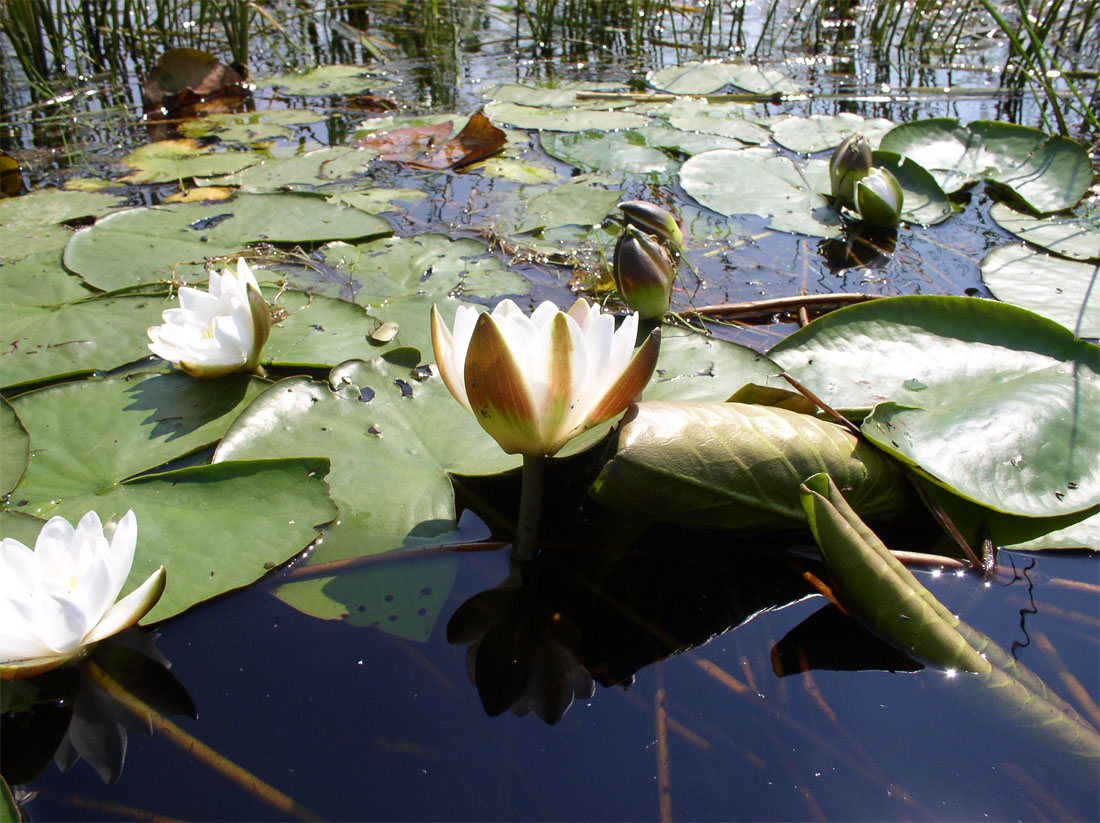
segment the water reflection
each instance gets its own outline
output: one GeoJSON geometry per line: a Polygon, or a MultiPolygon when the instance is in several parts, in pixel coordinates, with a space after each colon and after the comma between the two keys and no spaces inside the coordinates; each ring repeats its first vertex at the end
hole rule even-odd
{"type": "Polygon", "coordinates": [[[83,758],[106,784],[117,783],[125,763],[128,730],[149,736],[153,728],[149,711],[196,718],[196,707],[184,687],[168,670],[170,664],[156,649],[157,634],[131,629],[99,643],[78,665],[59,668],[30,679],[3,682],[0,727],[4,743],[0,770],[11,785],[26,783],[38,776],[52,759],[59,769],[66,771],[83,758]],[[135,710],[135,706],[144,707],[145,712],[135,710]]]}
{"type": "Polygon", "coordinates": [[[704,547],[684,543],[683,534],[657,533],[621,552],[594,545],[543,550],[533,561],[512,565],[505,581],[468,599],[456,610],[447,627],[448,642],[466,645],[467,670],[490,717],[509,711],[521,716],[532,712],[551,725],[560,721],[575,700],[593,696],[594,684],[628,686],[642,667],[703,644],[763,611],[783,607],[814,592],[800,573],[805,560],[781,551],[764,553],[731,541],[704,547]]]}

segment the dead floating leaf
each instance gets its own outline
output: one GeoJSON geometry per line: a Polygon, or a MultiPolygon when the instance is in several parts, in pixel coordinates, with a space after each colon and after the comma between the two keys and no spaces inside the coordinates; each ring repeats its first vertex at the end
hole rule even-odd
{"type": "Polygon", "coordinates": [[[466,125],[457,135],[440,143],[453,130],[453,120],[436,125],[412,126],[368,135],[359,142],[359,147],[372,149],[379,152],[378,159],[401,162],[412,167],[440,170],[457,169],[486,158],[498,152],[506,142],[505,132],[498,128],[479,110],[471,117],[466,125]]]}
{"type": "Polygon", "coordinates": [[[19,164],[14,158],[5,152],[0,152],[0,190],[3,196],[14,196],[19,194],[24,190],[23,181],[19,164]]]}
{"type": "Polygon", "coordinates": [[[180,48],[167,51],[160,57],[146,79],[143,91],[143,101],[147,111],[162,109],[173,111],[185,106],[194,105],[215,97],[226,96],[242,97],[251,94],[244,86],[245,67],[224,65],[213,55],[197,49],[180,48]]]}

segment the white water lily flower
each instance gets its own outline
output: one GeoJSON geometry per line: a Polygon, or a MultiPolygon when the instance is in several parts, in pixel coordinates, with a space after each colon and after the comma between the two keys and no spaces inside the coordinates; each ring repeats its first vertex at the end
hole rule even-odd
{"type": "Polygon", "coordinates": [[[235,272],[227,267],[221,275],[211,271],[208,292],[189,287],[179,288],[179,307],[165,310],[163,314],[164,324],[147,329],[152,353],[180,366],[187,373],[196,377],[215,378],[238,371],[258,371],[261,353],[271,328],[271,315],[250,267],[243,259],[238,259],[235,272]]]}
{"type": "Polygon", "coordinates": [[[566,313],[545,301],[529,317],[507,298],[489,313],[480,313],[472,306],[458,307],[453,332],[447,329],[434,305],[430,316],[434,353],[442,378],[449,390],[506,452],[533,457],[552,456],[574,436],[619,414],[638,396],[655,369],[660,337],[656,328],[635,355],[634,348],[639,316],[631,313],[616,331],[614,318],[580,298],[566,313]]]}
{"type": "Polygon", "coordinates": [[[7,679],[30,676],[51,669],[81,654],[85,648],[136,623],[152,608],[164,590],[166,573],[162,565],[142,585],[121,600],[116,601],[129,574],[135,552],[137,533],[137,518],[131,510],[116,523],[113,533],[104,529],[96,512],[86,514],[75,528],[61,516],[50,519],[40,531],[33,551],[18,540],[6,537],[0,544],[0,677],[7,679]]]}

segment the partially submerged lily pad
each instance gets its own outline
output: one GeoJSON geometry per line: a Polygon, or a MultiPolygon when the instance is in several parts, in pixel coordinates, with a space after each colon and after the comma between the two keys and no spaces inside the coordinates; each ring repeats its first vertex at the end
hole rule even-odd
{"type": "Polygon", "coordinates": [[[688,159],[681,168],[680,179],[684,190],[701,204],[727,216],[754,214],[770,219],[770,226],[775,229],[822,237],[832,237],[840,233],[840,218],[819,192],[828,190],[828,171],[824,160],[812,160],[802,167],[768,149],[755,148],[735,151],[721,150],[706,152],[688,159]]]}
{"type": "Polygon", "coordinates": [[[864,118],[854,113],[842,112],[834,115],[813,114],[807,117],[790,116],[770,126],[776,142],[792,151],[808,154],[834,148],[852,134],[861,133],[867,138],[873,148],[878,146],[882,136],[896,125],[886,118],[864,118]]]}
{"type": "Polygon", "coordinates": [[[136,170],[122,179],[126,182],[139,183],[171,182],[198,177],[209,177],[237,172],[260,161],[260,155],[244,151],[219,151],[216,146],[203,146],[193,139],[182,139],[157,141],[134,149],[121,160],[124,164],[136,170]]]}
{"type": "Polygon", "coordinates": [[[716,61],[692,62],[648,72],[647,81],[655,88],[677,94],[710,94],[719,91],[729,84],[750,92],[765,94],[801,94],[801,88],[777,70],[761,68],[753,64],[716,61]]]}
{"type": "Polygon", "coordinates": [[[1021,243],[994,248],[981,262],[982,280],[999,300],[1023,307],[1056,321],[1080,337],[1100,338],[1100,263],[1067,260],[1036,252],[1021,243]]]}
{"type": "Polygon", "coordinates": [[[1100,257],[1100,225],[1078,217],[1055,217],[1039,218],[1018,212],[1003,203],[995,203],[990,210],[990,215],[1000,226],[1023,240],[1046,249],[1061,256],[1077,260],[1094,260],[1100,257]]]}
{"type": "Polygon", "coordinates": [[[276,87],[281,94],[299,96],[354,95],[393,87],[397,84],[380,71],[363,66],[335,64],[319,67],[303,73],[283,73],[256,80],[255,84],[259,87],[276,87]]]}
{"type": "Polygon", "coordinates": [[[900,125],[882,138],[880,148],[907,157],[931,171],[945,191],[951,193],[979,179],[983,179],[1007,191],[1036,212],[1048,213],[1074,207],[1085,194],[1093,180],[1093,169],[1087,153],[1081,145],[1067,138],[1047,135],[1038,129],[996,121],[976,121],[965,126],[955,119],[937,118],[900,125]]]}
{"type": "Polygon", "coordinates": [[[76,234],[65,249],[65,265],[94,287],[109,291],[131,286],[203,278],[201,264],[210,257],[234,255],[256,242],[296,242],[375,237],[390,233],[389,225],[380,218],[346,205],[337,204],[315,197],[286,194],[252,194],[213,204],[198,203],[133,209],[113,214],[76,234]]]}
{"type": "Polygon", "coordinates": [[[670,181],[679,164],[659,149],[649,145],[644,135],[637,130],[611,132],[587,131],[570,133],[544,132],[540,134],[540,144],[546,153],[575,167],[587,171],[615,172],[649,178],[658,181],[670,181]]]}
{"type": "Polygon", "coordinates": [[[485,114],[494,121],[520,128],[551,131],[574,132],[593,130],[600,131],[609,131],[640,128],[651,123],[649,118],[639,114],[621,111],[565,108],[557,109],[552,108],[524,106],[502,101],[488,103],[484,109],[485,114]]]}
{"type": "Polygon", "coordinates": [[[874,443],[958,495],[999,511],[1035,517],[1069,514],[1100,503],[1100,348],[1077,339],[1061,325],[1015,306],[969,297],[908,296],[879,300],[844,308],[821,317],[772,348],[767,354],[833,408],[845,410],[875,409],[861,429],[874,443]]]}

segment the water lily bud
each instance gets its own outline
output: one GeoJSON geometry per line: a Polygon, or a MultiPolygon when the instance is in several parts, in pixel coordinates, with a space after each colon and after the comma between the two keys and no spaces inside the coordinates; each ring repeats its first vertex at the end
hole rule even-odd
{"type": "Polygon", "coordinates": [[[870,143],[864,135],[858,133],[850,136],[837,147],[831,158],[829,166],[832,195],[846,205],[853,201],[855,184],[869,173],[872,167],[872,151],[870,143]]]}
{"type": "Polygon", "coordinates": [[[672,283],[675,275],[675,268],[669,252],[652,237],[628,223],[618,239],[614,252],[612,273],[615,284],[624,301],[644,319],[649,319],[663,316],[669,307],[672,283]]]}
{"type": "Polygon", "coordinates": [[[580,299],[565,313],[548,301],[541,303],[529,317],[510,300],[501,301],[490,313],[479,314],[474,306],[459,306],[452,331],[447,328],[434,305],[431,312],[431,330],[434,353],[444,385],[506,452],[531,457],[552,457],[573,437],[620,414],[639,396],[655,369],[660,333],[655,329],[635,354],[638,314],[630,314],[616,331],[614,317],[580,299]]]}
{"type": "Polygon", "coordinates": [[[34,676],[82,655],[89,646],[138,622],[155,604],[165,588],[166,573],[163,565],[126,597],[116,600],[131,570],[137,539],[137,520],[132,510],[106,531],[95,511],[86,513],[75,528],[65,518],[53,517],[42,527],[33,550],[17,540],[7,537],[0,544],[0,622],[0,678],[9,679],[34,676]]]}
{"type": "Polygon", "coordinates": [[[272,325],[271,313],[248,264],[242,259],[238,259],[236,271],[226,268],[221,275],[211,271],[208,292],[186,286],[179,290],[179,307],[163,311],[163,325],[148,329],[149,347],[153,353],[179,366],[183,371],[195,377],[216,378],[238,371],[259,372],[261,355],[272,325]]]}
{"type": "Polygon", "coordinates": [[[903,196],[901,188],[893,174],[885,168],[874,168],[869,174],[858,182],[855,187],[856,205],[862,221],[870,225],[880,227],[894,227],[899,223],[903,205],[903,196]]]}
{"type": "Polygon", "coordinates": [[[664,208],[645,201],[626,201],[619,204],[627,226],[633,226],[643,232],[655,236],[659,242],[669,245],[674,251],[679,251],[683,242],[683,235],[675,216],[664,208]]]}

